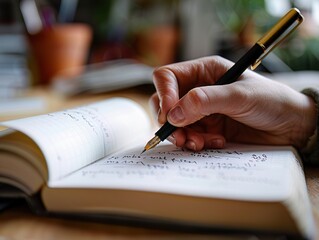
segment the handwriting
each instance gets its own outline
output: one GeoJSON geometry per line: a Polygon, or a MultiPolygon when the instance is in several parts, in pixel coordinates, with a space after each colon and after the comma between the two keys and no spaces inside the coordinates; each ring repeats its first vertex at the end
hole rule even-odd
{"type": "Polygon", "coordinates": [[[83,107],[72,109],[65,110],[60,112],[47,114],[47,116],[54,118],[58,118],[60,121],[64,119],[62,118],[69,119],[75,122],[81,122],[81,126],[82,128],[86,126],[96,135],[99,136],[100,134],[98,133],[103,132],[105,138],[109,138],[109,133],[110,131],[102,120],[100,120],[99,114],[100,114],[96,108],[88,106],[84,107],[86,108],[83,107]]]}
{"type": "Polygon", "coordinates": [[[277,183],[266,176],[258,176],[258,173],[264,169],[267,165],[268,157],[267,153],[261,152],[248,152],[236,150],[206,150],[199,152],[190,152],[174,147],[169,147],[166,151],[164,147],[158,147],[158,150],[150,151],[148,153],[140,155],[137,151],[129,151],[119,154],[115,154],[98,161],[90,168],[82,170],[82,175],[89,178],[98,178],[107,175],[112,179],[143,179],[160,179],[164,181],[171,179],[197,180],[218,179],[221,181],[254,182],[263,182],[264,184],[273,185],[277,183]]]}
{"type": "MultiPolygon", "coordinates": [[[[55,147],[62,149],[64,147],[59,145],[62,139],[68,139],[68,144],[69,148],[74,149],[73,156],[70,156],[71,151],[66,152],[64,157],[61,156],[60,151],[56,151],[55,160],[59,162],[59,166],[65,165],[65,161],[71,162],[71,159],[76,159],[77,162],[72,163],[72,165],[78,165],[82,162],[88,163],[92,159],[98,159],[106,155],[112,146],[111,129],[101,116],[99,110],[92,105],[73,109],[70,109],[59,112],[47,114],[48,120],[52,123],[51,126],[57,126],[60,133],[59,138],[55,142],[55,147]],[[92,147],[89,145],[92,144],[92,147]]],[[[60,174],[67,169],[65,167],[59,170],[60,174]]],[[[51,135],[57,136],[54,131],[51,135]]]]}

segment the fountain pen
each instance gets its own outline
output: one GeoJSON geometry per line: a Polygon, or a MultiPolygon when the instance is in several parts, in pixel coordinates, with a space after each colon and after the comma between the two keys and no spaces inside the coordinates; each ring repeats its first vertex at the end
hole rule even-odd
{"type": "MultiPolygon", "coordinates": [[[[221,78],[216,81],[214,85],[221,85],[230,84],[236,81],[243,72],[249,67],[253,70],[257,68],[261,61],[267,54],[290,34],[295,29],[300,25],[303,20],[303,17],[298,9],[292,8],[262,37],[224,74],[221,78]]],[[[167,122],[155,133],[155,136],[146,144],[142,153],[157,146],[161,141],[163,141],[178,128],[174,126],[167,122]]]]}

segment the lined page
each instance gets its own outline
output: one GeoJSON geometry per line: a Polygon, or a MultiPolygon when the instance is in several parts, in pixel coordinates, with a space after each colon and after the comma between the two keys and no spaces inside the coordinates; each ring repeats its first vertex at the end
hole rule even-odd
{"type": "Polygon", "coordinates": [[[81,107],[39,116],[5,122],[2,125],[15,129],[24,133],[30,137],[38,144],[46,159],[48,166],[50,180],[54,180],[59,179],[72,172],[111,153],[145,138],[145,134],[150,135],[150,122],[146,113],[139,105],[130,100],[122,98],[115,98],[81,107]]]}
{"type": "Polygon", "coordinates": [[[197,196],[258,200],[258,199],[267,200],[281,199],[288,196],[293,187],[292,180],[294,180],[291,169],[295,168],[298,163],[291,147],[277,147],[238,145],[228,145],[224,150],[207,150],[199,152],[184,151],[169,144],[163,144],[141,155],[141,146],[131,150],[112,155],[90,165],[59,181],[50,183],[50,187],[94,188],[102,188],[136,190],[141,190],[197,196]]]}

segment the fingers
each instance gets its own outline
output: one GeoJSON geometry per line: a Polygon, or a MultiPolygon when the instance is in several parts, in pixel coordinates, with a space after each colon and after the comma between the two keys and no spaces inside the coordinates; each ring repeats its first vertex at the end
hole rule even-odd
{"type": "Polygon", "coordinates": [[[179,101],[175,104],[169,112],[167,118],[170,123],[176,126],[181,127],[191,124],[201,119],[206,116],[216,113],[224,114],[230,116],[234,115],[239,108],[243,112],[243,108],[250,107],[246,103],[247,94],[244,88],[240,87],[234,87],[234,85],[228,85],[226,86],[211,86],[201,87],[195,88],[190,91],[179,101]]]}
{"type": "Polygon", "coordinates": [[[168,112],[177,101],[190,90],[194,88],[194,87],[211,85],[215,83],[222,75],[225,72],[231,67],[232,63],[227,60],[217,56],[213,56],[190,61],[173,64],[161,67],[155,70],[153,76],[154,85],[155,85],[158,96],[160,110],[158,118],[159,122],[162,124],[166,121],[166,117],[168,112]]]}
{"type": "Polygon", "coordinates": [[[186,147],[188,149],[195,151],[199,151],[203,149],[204,147],[204,140],[203,136],[196,131],[193,131],[195,130],[189,128],[186,132],[186,137],[184,147],[186,147]]]}
{"type": "Polygon", "coordinates": [[[171,70],[170,72],[170,69],[164,67],[156,70],[155,70],[153,74],[154,82],[156,88],[159,110],[158,115],[158,119],[159,123],[164,124],[166,121],[166,117],[167,113],[173,105],[174,104],[179,100],[179,88],[178,83],[175,76],[171,70]]]}
{"type": "Polygon", "coordinates": [[[159,110],[160,109],[159,106],[159,100],[158,95],[159,94],[155,93],[150,97],[149,102],[149,104],[151,112],[151,113],[154,117],[154,118],[158,120],[159,110]]]}
{"type": "Polygon", "coordinates": [[[193,151],[199,151],[205,148],[207,149],[212,148],[223,148],[225,145],[226,140],[225,139],[223,135],[209,133],[199,132],[191,128],[178,128],[172,135],[168,137],[168,140],[177,146],[180,147],[186,148],[193,151]]]}

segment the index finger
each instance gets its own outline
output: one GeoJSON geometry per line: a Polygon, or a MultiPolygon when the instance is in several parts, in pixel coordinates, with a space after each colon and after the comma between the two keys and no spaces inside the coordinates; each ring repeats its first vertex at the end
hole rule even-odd
{"type": "Polygon", "coordinates": [[[160,111],[159,116],[159,120],[162,124],[166,121],[166,117],[168,112],[179,100],[183,96],[190,90],[196,87],[210,85],[214,84],[231,66],[233,63],[219,56],[212,56],[173,64],[172,64],[157,68],[153,74],[153,80],[155,85],[159,100],[160,111]]]}

